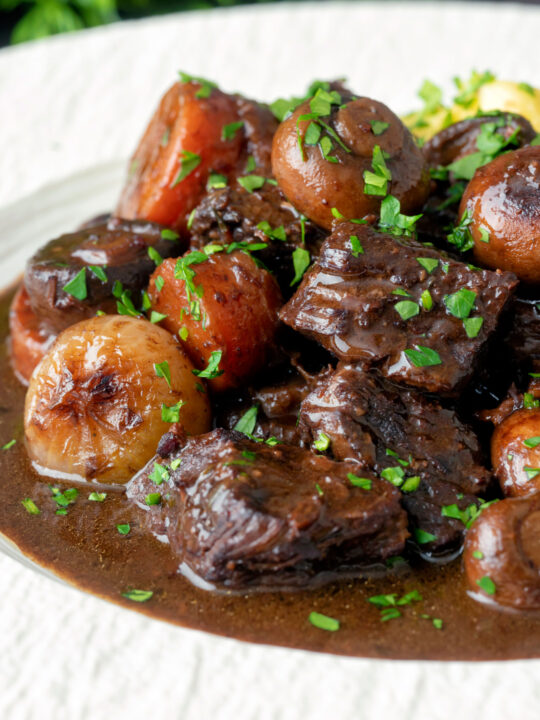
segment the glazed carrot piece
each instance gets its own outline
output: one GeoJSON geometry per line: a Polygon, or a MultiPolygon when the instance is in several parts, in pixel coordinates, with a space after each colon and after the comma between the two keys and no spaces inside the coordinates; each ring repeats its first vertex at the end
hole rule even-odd
{"type": "Polygon", "coordinates": [[[228,176],[236,165],[242,150],[243,133],[223,130],[236,122],[241,126],[236,97],[226,94],[208,83],[191,81],[175,83],[164,95],[141,140],[131,162],[130,176],[121,195],[116,214],[127,219],[144,219],[156,222],[178,230],[185,227],[187,216],[204,194],[210,170],[228,176]]]}
{"type": "Polygon", "coordinates": [[[153,311],[165,315],[160,324],[179,337],[196,367],[202,370],[210,367],[210,371],[202,376],[207,378],[213,391],[221,391],[240,385],[263,367],[270,357],[278,323],[277,313],[281,304],[281,297],[277,284],[269,272],[259,267],[248,253],[236,251],[231,253],[219,252],[204,259],[204,252],[190,253],[179,260],[167,259],[155,271],[150,281],[149,294],[153,311]],[[190,264],[193,258],[201,261],[190,264]]]}
{"type": "Polygon", "coordinates": [[[56,337],[41,326],[41,322],[32,309],[25,288],[21,285],[15,295],[10,310],[9,320],[10,336],[10,346],[11,362],[16,375],[24,384],[28,383],[35,367],[46,353],[56,337]]]}

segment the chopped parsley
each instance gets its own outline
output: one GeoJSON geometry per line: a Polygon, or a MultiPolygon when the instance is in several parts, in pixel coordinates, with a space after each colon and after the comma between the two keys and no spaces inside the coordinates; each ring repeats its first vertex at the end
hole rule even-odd
{"type": "Polygon", "coordinates": [[[480,227],[480,241],[485,243],[489,243],[490,241],[490,237],[489,233],[486,228],[482,227],[480,227]]]}
{"type": "Polygon", "coordinates": [[[242,415],[234,426],[234,430],[235,430],[251,437],[255,429],[257,420],[258,409],[259,408],[255,405],[250,408],[242,415]]]}
{"type": "Polygon", "coordinates": [[[433,307],[433,300],[430,291],[426,288],[421,294],[421,298],[420,298],[422,306],[426,311],[430,311],[433,307]]]}
{"type": "Polygon", "coordinates": [[[465,252],[469,250],[475,245],[470,230],[470,226],[472,222],[472,217],[470,211],[466,210],[463,214],[459,222],[447,236],[447,240],[450,244],[455,246],[460,252],[465,252]]]}
{"type": "Polygon", "coordinates": [[[526,467],[524,467],[524,471],[527,476],[529,480],[533,479],[536,477],[540,474],[540,468],[526,467]]]}
{"type": "Polygon", "coordinates": [[[162,495],[158,492],[154,492],[156,493],[150,493],[146,495],[145,500],[146,505],[151,506],[157,505],[161,503],[162,495]]]}
{"type": "Polygon", "coordinates": [[[534,409],[540,407],[540,399],[536,399],[532,393],[525,392],[523,396],[523,407],[526,409],[534,409]]]}
{"type": "Polygon", "coordinates": [[[314,441],[313,446],[316,450],[322,453],[326,451],[330,446],[331,441],[329,437],[323,432],[319,431],[317,439],[314,441]]]}
{"type": "Polygon", "coordinates": [[[92,273],[96,277],[103,283],[107,283],[108,279],[103,267],[94,265],[89,265],[88,268],[92,273]]]}
{"type": "Polygon", "coordinates": [[[11,439],[11,440],[4,444],[1,449],[5,451],[10,449],[16,444],[16,440],[15,439],[11,439]]]}
{"type": "Polygon", "coordinates": [[[164,378],[166,381],[169,387],[171,387],[171,375],[168,361],[164,361],[161,363],[154,364],[155,373],[157,377],[164,378]]]}
{"type": "Polygon", "coordinates": [[[212,352],[207,367],[203,370],[192,370],[193,374],[200,378],[214,379],[222,375],[224,371],[219,369],[219,364],[222,358],[223,351],[219,350],[212,352]]]}
{"type": "Polygon", "coordinates": [[[126,598],[135,602],[146,602],[153,597],[153,591],[149,591],[137,589],[133,589],[122,593],[122,597],[126,598]]]}
{"type": "Polygon", "coordinates": [[[479,316],[470,318],[466,318],[462,321],[467,335],[471,339],[476,338],[478,335],[483,325],[484,319],[479,316]]]}
{"type": "Polygon", "coordinates": [[[540,445],[540,436],[535,436],[528,438],[523,441],[523,445],[528,448],[534,448],[540,445]]]}
{"type": "Polygon", "coordinates": [[[168,228],[165,228],[161,230],[161,235],[162,239],[171,241],[175,241],[179,239],[179,234],[176,232],[168,228]]]}
{"type": "Polygon", "coordinates": [[[439,263],[439,260],[435,258],[423,257],[417,257],[416,259],[419,264],[426,270],[428,274],[431,274],[437,267],[439,263]]]}
{"type": "Polygon", "coordinates": [[[299,283],[310,264],[310,253],[304,248],[298,247],[293,251],[292,256],[295,275],[290,284],[291,287],[299,283]]]}
{"type": "Polygon", "coordinates": [[[244,127],[244,121],[236,121],[223,126],[222,131],[221,140],[225,141],[233,140],[237,132],[237,131],[244,127]]]}
{"type": "Polygon", "coordinates": [[[443,301],[449,313],[455,317],[460,319],[464,319],[468,318],[474,306],[477,297],[477,293],[466,288],[461,288],[453,294],[444,297],[443,301]]]}
{"type": "Polygon", "coordinates": [[[213,89],[218,88],[217,84],[204,78],[191,75],[185,72],[179,71],[181,82],[188,83],[196,83],[200,85],[200,89],[196,92],[195,97],[198,99],[203,99],[208,98],[211,94],[213,89]]]}
{"type": "Polygon", "coordinates": [[[160,313],[156,311],[152,310],[150,318],[150,323],[154,324],[161,322],[169,316],[166,314],[160,313]]]}
{"type": "Polygon", "coordinates": [[[422,216],[422,214],[411,216],[404,215],[400,211],[401,206],[399,201],[396,197],[389,195],[381,202],[379,228],[395,236],[400,236],[411,237],[415,231],[416,223],[422,216]]]}
{"type": "Polygon", "coordinates": [[[213,173],[210,173],[207,181],[206,188],[208,191],[214,189],[221,189],[227,187],[227,177],[223,174],[211,172],[213,173]]]}
{"type": "Polygon", "coordinates": [[[173,182],[171,188],[175,187],[192,173],[198,167],[201,162],[201,157],[197,154],[187,150],[182,150],[180,154],[180,169],[173,182]]]}
{"type": "Polygon", "coordinates": [[[238,183],[249,193],[251,193],[255,190],[260,189],[264,185],[266,181],[265,177],[253,174],[249,174],[251,175],[246,175],[237,179],[238,183]]]}
{"type": "Polygon", "coordinates": [[[374,120],[370,122],[372,131],[375,136],[379,136],[383,134],[388,128],[390,124],[386,122],[378,120],[374,120]]]}
{"type": "Polygon", "coordinates": [[[21,503],[27,512],[32,515],[39,515],[41,511],[37,506],[35,502],[30,498],[24,498],[21,503]]]}
{"type": "Polygon", "coordinates": [[[388,183],[392,178],[391,172],[386,163],[385,153],[381,149],[379,145],[375,145],[373,149],[372,162],[373,171],[365,170],[363,174],[364,184],[364,194],[385,197],[388,192],[388,183]]]}
{"type": "Polygon", "coordinates": [[[320,613],[313,611],[309,614],[309,622],[315,627],[319,629],[331,632],[337,632],[340,628],[340,621],[336,619],[320,613]]]}
{"type": "Polygon", "coordinates": [[[70,295],[81,301],[85,300],[88,295],[86,280],[86,267],[83,267],[75,276],[75,277],[66,284],[63,288],[64,291],[70,295]]]}
{"type": "Polygon", "coordinates": [[[476,583],[480,588],[483,592],[491,596],[493,596],[496,592],[496,586],[492,579],[488,576],[484,576],[481,578],[476,580],[476,583]]]}
{"type": "Polygon", "coordinates": [[[364,249],[357,235],[351,235],[349,239],[351,246],[351,253],[353,257],[357,257],[361,254],[364,254],[364,249]]]}
{"type": "Polygon", "coordinates": [[[427,544],[436,540],[437,537],[430,533],[426,531],[419,528],[414,528],[413,534],[416,542],[420,545],[427,544]]]}
{"type": "Polygon", "coordinates": [[[409,300],[398,301],[394,306],[394,308],[398,313],[404,321],[405,321],[419,314],[420,309],[418,304],[416,302],[409,300]]]}
{"type": "Polygon", "coordinates": [[[372,490],[372,481],[370,478],[366,478],[360,477],[352,473],[348,473],[347,478],[352,486],[360,488],[366,490],[372,490]]]}
{"type": "Polygon", "coordinates": [[[417,345],[416,348],[410,348],[403,350],[406,356],[415,367],[427,367],[442,364],[442,361],[438,352],[425,346],[417,345]]]}
{"type": "Polygon", "coordinates": [[[116,527],[118,533],[125,536],[125,535],[129,534],[131,528],[129,523],[123,523],[121,524],[117,524],[116,527]]]}
{"type": "Polygon", "coordinates": [[[154,466],[152,471],[148,476],[151,481],[156,485],[160,485],[164,482],[168,482],[170,478],[170,474],[168,468],[154,461],[154,466]]]}
{"type": "Polygon", "coordinates": [[[89,494],[88,499],[90,501],[99,502],[103,502],[106,498],[108,493],[104,492],[93,492],[89,494]]]}
{"type": "Polygon", "coordinates": [[[484,558],[484,554],[483,552],[479,550],[475,550],[472,554],[475,559],[482,559],[484,558]]]}
{"type": "Polygon", "coordinates": [[[283,225],[282,225],[274,229],[273,230],[268,221],[263,220],[257,224],[257,229],[261,230],[268,238],[281,241],[286,242],[287,238],[285,229],[283,225]]]}
{"type": "Polygon", "coordinates": [[[182,399],[175,404],[171,406],[167,406],[166,404],[162,404],[161,411],[161,416],[163,421],[169,423],[174,423],[179,422],[180,410],[185,403],[182,399]]]}

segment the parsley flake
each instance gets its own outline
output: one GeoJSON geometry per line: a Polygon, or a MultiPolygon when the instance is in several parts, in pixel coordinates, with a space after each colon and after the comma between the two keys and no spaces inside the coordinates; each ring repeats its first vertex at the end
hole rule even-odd
{"type": "Polygon", "coordinates": [[[476,580],[476,584],[488,595],[493,596],[496,592],[496,586],[492,579],[488,576],[484,576],[481,578],[476,580]]]}
{"type": "Polygon", "coordinates": [[[121,524],[117,524],[116,527],[118,533],[125,536],[125,535],[129,534],[131,528],[129,523],[123,523],[121,524]]]}
{"type": "Polygon", "coordinates": [[[245,412],[239,419],[233,429],[244,434],[250,436],[252,435],[255,429],[257,420],[258,408],[255,404],[245,412]]]}
{"type": "Polygon", "coordinates": [[[173,182],[171,188],[175,187],[192,173],[198,167],[201,162],[201,157],[197,154],[187,150],[182,150],[180,153],[180,169],[173,182]]]}
{"type": "Polygon", "coordinates": [[[204,370],[192,370],[192,373],[198,377],[209,379],[215,379],[224,373],[224,370],[219,370],[219,364],[222,357],[223,351],[220,350],[212,352],[207,366],[204,370]]]}
{"type": "Polygon", "coordinates": [[[323,432],[319,431],[317,439],[313,443],[313,447],[319,452],[325,452],[329,447],[331,442],[329,437],[323,432]]]}
{"type": "Polygon", "coordinates": [[[155,373],[157,377],[164,378],[166,381],[169,387],[171,387],[171,375],[168,361],[164,361],[161,363],[154,364],[155,373]]]}
{"type": "Polygon", "coordinates": [[[316,628],[330,632],[337,632],[340,628],[340,621],[336,619],[320,613],[313,611],[309,615],[309,622],[316,628]]]}
{"type": "Polygon", "coordinates": [[[86,280],[86,267],[83,267],[72,280],[67,283],[63,288],[64,291],[70,295],[81,301],[85,300],[88,295],[86,280]]]}
{"type": "Polygon", "coordinates": [[[404,321],[405,321],[419,314],[420,309],[418,304],[416,302],[409,300],[398,301],[394,306],[394,308],[398,313],[404,321]]]}
{"type": "Polygon", "coordinates": [[[418,345],[413,349],[408,348],[404,350],[406,356],[415,367],[428,367],[442,364],[442,361],[438,352],[425,346],[418,345]]]}
{"type": "Polygon", "coordinates": [[[244,127],[244,121],[237,121],[224,125],[222,129],[222,133],[221,137],[222,141],[228,141],[234,139],[237,131],[244,127]]]}
{"type": "Polygon", "coordinates": [[[347,478],[352,486],[360,488],[366,490],[372,490],[372,479],[368,478],[359,477],[352,473],[348,473],[347,478]]]}
{"type": "Polygon", "coordinates": [[[298,247],[293,251],[292,256],[295,275],[290,284],[291,287],[299,283],[310,264],[310,253],[304,248],[298,247]]]}
{"type": "Polygon", "coordinates": [[[126,598],[135,602],[146,602],[153,597],[153,591],[149,591],[137,589],[133,589],[122,593],[122,597],[126,598]]]}
{"type": "Polygon", "coordinates": [[[35,503],[31,498],[24,498],[21,503],[27,512],[32,515],[39,515],[41,511],[40,510],[35,503]]]}

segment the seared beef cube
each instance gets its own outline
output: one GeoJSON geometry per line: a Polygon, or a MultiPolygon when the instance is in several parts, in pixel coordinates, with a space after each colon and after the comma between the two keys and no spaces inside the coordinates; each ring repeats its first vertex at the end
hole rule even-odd
{"type": "Polygon", "coordinates": [[[257,243],[266,243],[267,248],[255,254],[276,276],[284,295],[289,296],[291,292],[290,285],[295,275],[292,259],[292,253],[295,248],[306,245],[312,256],[317,255],[324,237],[323,232],[312,223],[302,218],[276,186],[266,182],[262,188],[249,192],[239,185],[232,186],[212,191],[202,201],[194,213],[191,225],[191,247],[198,249],[209,243],[229,244],[234,242],[257,243]]]}
{"type": "Polygon", "coordinates": [[[180,570],[221,586],[241,588],[250,584],[273,586],[303,585],[320,572],[383,560],[402,551],[407,534],[407,517],[399,502],[399,492],[389,484],[370,475],[352,476],[359,467],[353,463],[339,463],[302,449],[282,445],[272,446],[252,441],[240,433],[218,429],[208,434],[188,439],[181,449],[173,450],[164,463],[158,456],[130,481],[127,492],[129,498],[148,511],[150,526],[157,533],[166,532],[172,550],[178,555],[180,570]]]}
{"type": "Polygon", "coordinates": [[[441,515],[442,507],[456,504],[461,511],[476,502],[475,495],[486,490],[492,475],[482,466],[482,454],[477,437],[471,429],[462,423],[453,410],[444,408],[433,398],[427,398],[415,390],[402,388],[372,373],[368,374],[355,366],[339,366],[326,385],[321,384],[302,402],[299,427],[307,442],[329,438],[328,452],[336,459],[346,461],[356,460],[364,470],[381,474],[403,490],[403,504],[410,513],[414,526],[437,537],[426,545],[430,549],[440,549],[460,543],[465,527],[462,521],[441,515]]]}
{"type": "Polygon", "coordinates": [[[299,427],[299,416],[301,401],[321,382],[325,382],[333,368],[327,368],[312,376],[300,373],[291,368],[285,377],[279,382],[256,389],[251,389],[248,396],[236,407],[231,407],[230,401],[225,403],[223,413],[218,408],[217,425],[233,430],[240,421],[242,431],[258,439],[275,440],[289,445],[304,446],[299,427]]]}
{"type": "Polygon", "coordinates": [[[281,318],[286,324],[316,340],[342,360],[364,362],[367,366],[378,365],[385,376],[429,391],[448,394],[457,392],[471,377],[481,348],[495,328],[500,314],[517,283],[514,274],[475,269],[415,241],[380,233],[365,225],[341,223],[323,245],[319,258],[305,276],[297,292],[281,311],[281,318]]]}

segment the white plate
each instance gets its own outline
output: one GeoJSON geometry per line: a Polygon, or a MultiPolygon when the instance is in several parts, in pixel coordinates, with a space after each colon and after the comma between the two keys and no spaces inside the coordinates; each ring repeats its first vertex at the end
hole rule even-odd
{"type": "MultiPolygon", "coordinates": [[[[274,6],[165,17],[58,38],[0,52],[0,206],[0,258],[5,284],[18,275],[30,251],[50,237],[113,205],[124,169],[113,159],[128,156],[159,95],[173,78],[177,68],[217,79],[226,89],[236,89],[265,98],[301,91],[311,78],[349,75],[354,90],[382,99],[400,112],[415,104],[414,92],[426,75],[449,86],[453,74],[467,74],[471,67],[490,68],[504,77],[540,84],[540,15],[535,8],[457,4],[333,4],[274,6]]],[[[429,720],[536,720],[540,715],[539,661],[473,665],[355,660],[238,643],[155,622],[53,582],[0,555],[0,718],[8,720],[107,720],[112,717],[138,719],[160,715],[187,720],[287,720],[331,718],[429,720]]],[[[9,544],[1,547],[9,556],[29,565],[9,544]]]]}

